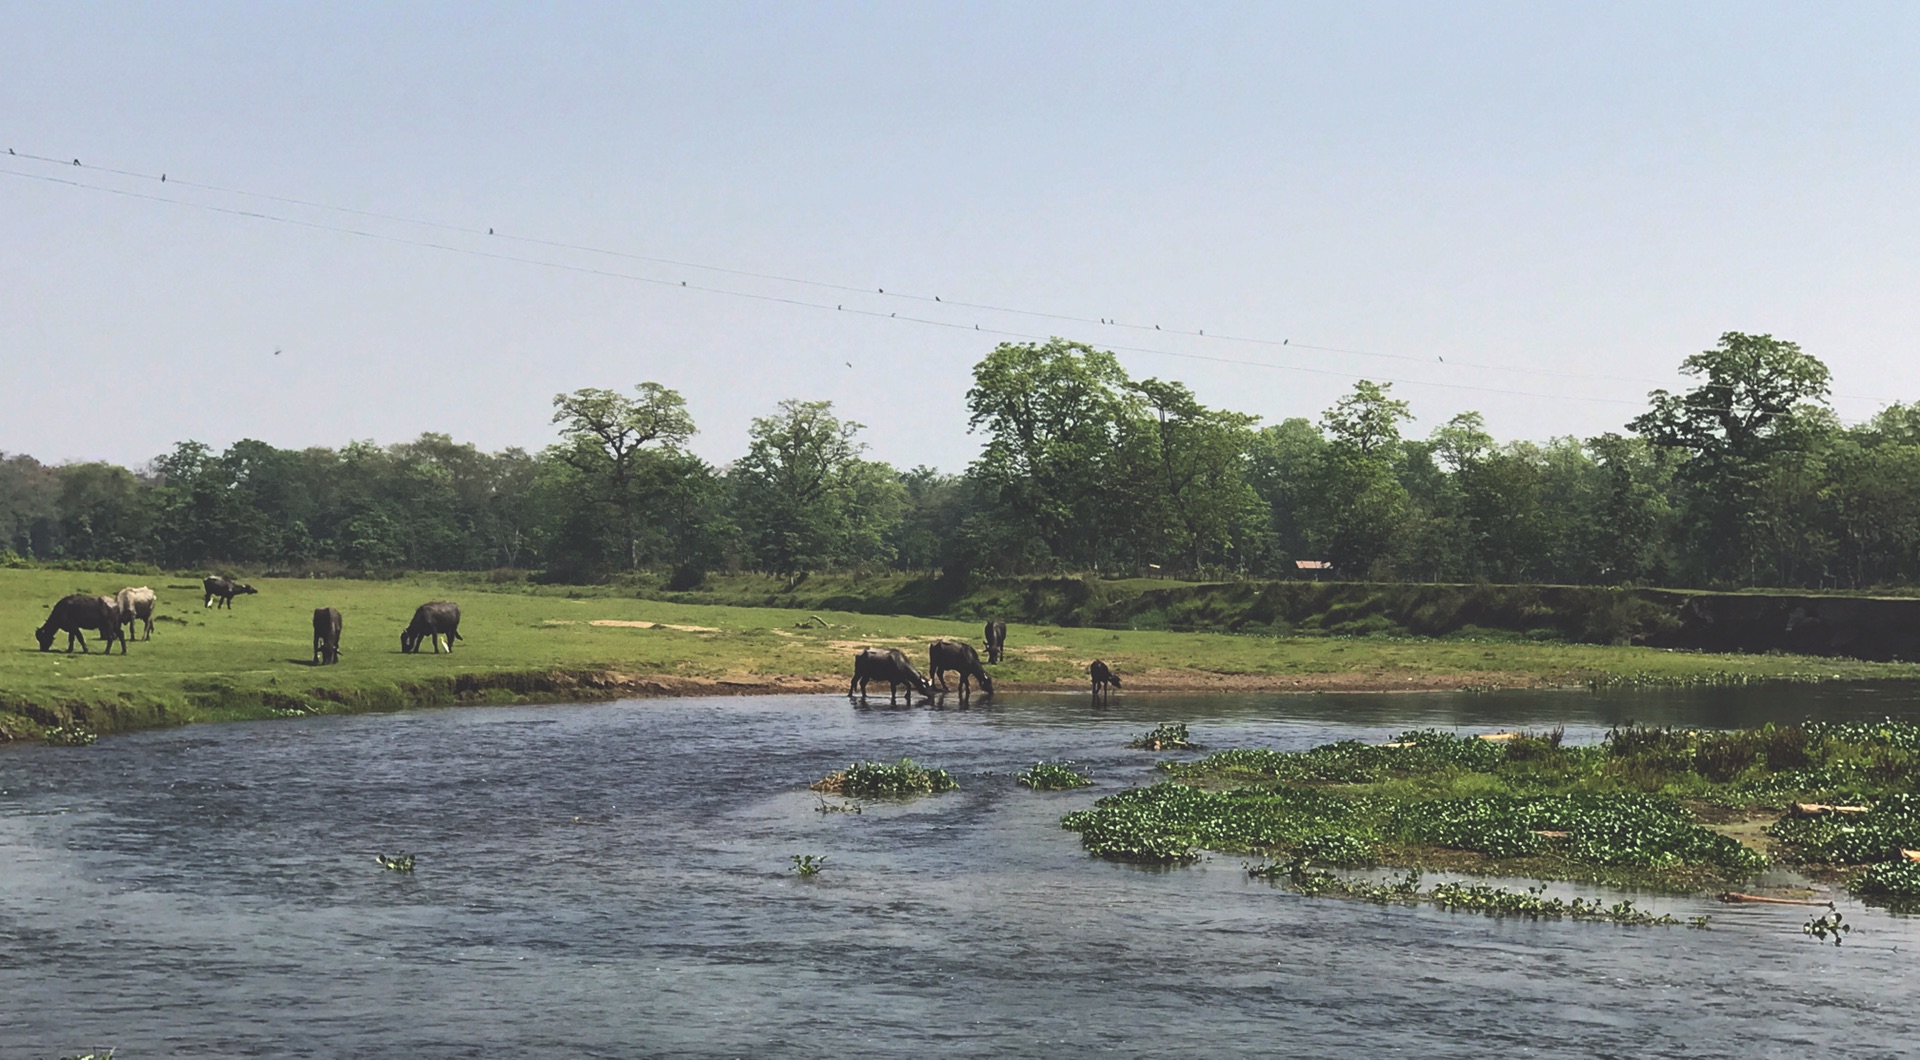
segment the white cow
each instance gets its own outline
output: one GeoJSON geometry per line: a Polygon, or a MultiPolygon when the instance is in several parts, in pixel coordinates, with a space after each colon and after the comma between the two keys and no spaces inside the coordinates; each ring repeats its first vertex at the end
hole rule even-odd
{"type": "Polygon", "coordinates": [[[144,622],[144,640],[150,640],[153,626],[153,616],[156,603],[156,595],[150,587],[138,587],[121,589],[114,598],[120,611],[120,620],[127,628],[130,635],[136,620],[144,622]]]}

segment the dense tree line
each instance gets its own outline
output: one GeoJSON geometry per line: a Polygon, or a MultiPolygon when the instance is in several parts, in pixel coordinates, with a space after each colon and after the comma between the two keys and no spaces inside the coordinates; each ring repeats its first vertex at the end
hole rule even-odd
{"type": "Polygon", "coordinates": [[[485,452],[434,433],[400,445],[284,450],[249,439],[218,453],[189,440],[136,471],[100,462],[46,466],[27,456],[0,454],[0,546],[24,557],[309,570],[541,568],[570,579],[635,568],[670,572],[689,585],[707,570],[871,569],[1293,575],[1296,560],[1329,560],[1341,576],[1392,579],[1859,587],[1920,581],[1920,406],[1893,404],[1862,426],[1841,426],[1828,405],[1828,369],[1789,341],[1732,332],[1680,366],[1689,388],[1651,393],[1648,408],[1619,434],[1498,443],[1476,413],[1461,413],[1418,438],[1410,408],[1385,385],[1363,381],[1319,417],[1262,425],[1255,416],[1203,406],[1180,382],[1130,378],[1112,354],[1067,341],[1001,345],[977,365],[966,403],[981,455],[959,476],[869,460],[859,427],[824,402],[786,401],[750,425],[745,456],[719,468],[688,451],[696,426],[679,393],[649,381],[628,394],[590,388],[554,398],[558,441],[542,452],[485,452]]]}

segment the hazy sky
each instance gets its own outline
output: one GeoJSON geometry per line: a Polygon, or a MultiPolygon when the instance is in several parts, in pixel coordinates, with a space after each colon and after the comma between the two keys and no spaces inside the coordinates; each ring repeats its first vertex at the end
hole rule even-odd
{"type": "Polygon", "coordinates": [[[289,447],[445,432],[488,448],[546,445],[554,392],[656,380],[685,394],[711,460],[739,455],[748,421],[785,397],[824,398],[866,425],[874,457],[958,470],[978,451],[963,410],[971,366],[1005,335],[1063,335],[1116,349],[1131,374],[1185,380],[1205,400],[1276,420],[1318,414],[1361,376],[1395,380],[1425,433],[1459,410],[1480,409],[1498,437],[1617,431],[1683,358],[1733,329],[1791,337],[1834,368],[1837,409],[1851,422],[1892,400],[1920,399],[1920,4],[982,4],[98,5],[1,2],[0,171],[0,451],[139,464],[189,436],[219,447],[246,436],[289,447]],[[564,249],[536,240],[848,286],[854,292],[564,249]],[[272,201],[271,195],[449,226],[436,228],[272,201]],[[1091,323],[954,306],[957,301],[1086,318],[1091,323]]]}

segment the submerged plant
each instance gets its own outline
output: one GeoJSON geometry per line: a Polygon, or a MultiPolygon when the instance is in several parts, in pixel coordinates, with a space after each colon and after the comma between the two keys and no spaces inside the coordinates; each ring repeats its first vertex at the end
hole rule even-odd
{"type": "Polygon", "coordinates": [[[402,852],[392,855],[376,854],[376,859],[383,868],[389,871],[411,874],[414,870],[415,862],[415,855],[411,853],[402,852]]]}
{"type": "Polygon", "coordinates": [[[827,857],[810,854],[796,854],[790,856],[794,872],[803,878],[817,875],[827,863],[827,857]]]}
{"type": "Polygon", "coordinates": [[[1066,761],[1059,762],[1041,761],[1016,778],[1018,783],[1036,791],[1064,790],[1090,786],[1092,782],[1089,776],[1074,769],[1073,763],[1066,761]]]}
{"type": "Polygon", "coordinates": [[[1826,941],[1830,936],[1835,947],[1841,944],[1846,934],[1850,933],[1852,926],[1843,922],[1843,915],[1837,910],[1833,910],[1819,917],[1811,917],[1803,926],[1803,932],[1819,941],[1826,941]]]}
{"type": "Polygon", "coordinates": [[[1168,722],[1161,724],[1154,729],[1133,738],[1128,744],[1129,748],[1157,751],[1197,749],[1197,745],[1191,742],[1187,723],[1168,722]]]}
{"type": "Polygon", "coordinates": [[[47,744],[55,746],[85,746],[93,744],[98,738],[96,733],[78,724],[73,724],[57,727],[47,730],[44,737],[47,744]]]}
{"type": "Polygon", "coordinates": [[[869,761],[857,762],[814,783],[810,790],[853,798],[900,797],[941,792],[956,789],[959,785],[945,769],[923,767],[909,758],[903,758],[896,764],[869,761]]]}

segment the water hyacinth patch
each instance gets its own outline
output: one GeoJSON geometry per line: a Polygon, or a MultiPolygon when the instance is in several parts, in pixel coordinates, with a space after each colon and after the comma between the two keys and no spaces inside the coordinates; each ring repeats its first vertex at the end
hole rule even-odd
{"type": "Polygon", "coordinates": [[[894,798],[936,793],[957,789],[958,784],[945,769],[923,767],[909,758],[904,758],[892,764],[869,761],[857,762],[810,785],[813,791],[853,798],[894,798]]]}
{"type": "Polygon", "coordinates": [[[1784,818],[1769,829],[1769,833],[1804,861],[1840,865],[1855,865],[1899,860],[1903,849],[1920,848],[1920,795],[1895,795],[1886,797],[1862,814],[1829,814],[1818,816],[1784,818]]]}
{"type": "Polygon", "coordinates": [[[1152,730],[1134,737],[1128,744],[1128,748],[1158,751],[1196,749],[1197,745],[1191,742],[1187,723],[1164,722],[1152,730]]]}
{"type": "Polygon", "coordinates": [[[1850,890],[1856,897],[1890,899],[1905,904],[1920,901],[1920,862],[1902,860],[1872,865],[1850,882],[1850,890]]]}
{"type": "Polygon", "coordinates": [[[1037,791],[1066,790],[1089,786],[1092,782],[1089,776],[1076,770],[1071,762],[1059,762],[1041,761],[1016,778],[1019,784],[1037,791]]]}

